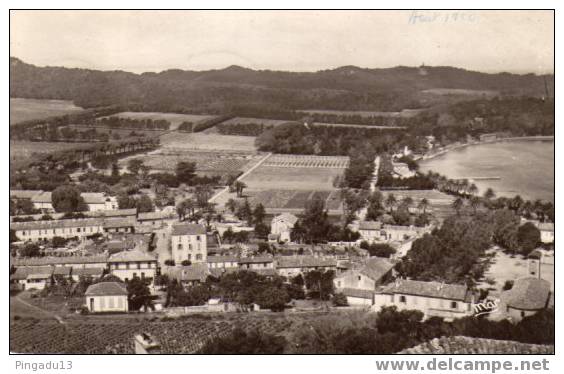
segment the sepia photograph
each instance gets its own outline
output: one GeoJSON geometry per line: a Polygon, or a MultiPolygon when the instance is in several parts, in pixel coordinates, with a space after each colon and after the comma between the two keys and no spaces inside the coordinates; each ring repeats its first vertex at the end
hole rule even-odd
{"type": "MultiPolygon", "coordinates": [[[[292,355],[392,355],[371,360],[373,371],[440,370],[407,355],[537,355],[506,368],[527,372],[548,369],[542,355],[555,355],[555,10],[410,10],[10,10],[9,17],[9,141],[9,290],[9,354],[54,355],[292,355]]],[[[482,371],[467,359],[451,369],[495,373],[497,362],[482,371]]],[[[17,360],[18,371],[36,370],[17,360]]]]}

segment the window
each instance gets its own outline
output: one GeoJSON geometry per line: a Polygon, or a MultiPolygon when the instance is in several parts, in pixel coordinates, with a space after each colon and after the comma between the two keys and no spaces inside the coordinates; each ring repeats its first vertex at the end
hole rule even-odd
{"type": "Polygon", "coordinates": [[[362,278],[359,274],[358,279],[359,282],[360,280],[361,282],[362,278]]]}
{"type": "Polygon", "coordinates": [[[178,250],[182,250],[182,244],[178,244],[178,250]]]}
{"type": "Polygon", "coordinates": [[[126,269],[129,269],[130,268],[130,264],[128,263],[126,263],[126,269]]]}
{"type": "Polygon", "coordinates": [[[141,272],[141,279],[144,279],[145,277],[145,273],[143,272],[141,272]]]}
{"type": "Polygon", "coordinates": [[[457,309],[458,305],[457,302],[451,302],[450,305],[451,309],[457,309]]]}
{"type": "Polygon", "coordinates": [[[137,277],[137,273],[135,271],[133,274],[133,278],[136,278],[137,277]]]}
{"type": "Polygon", "coordinates": [[[54,228],[52,231],[53,234],[56,234],[56,230],[54,228]]]}
{"type": "Polygon", "coordinates": [[[406,297],[404,296],[400,296],[399,298],[399,302],[402,303],[406,303],[406,297]]]}
{"type": "Polygon", "coordinates": [[[267,267],[267,263],[265,263],[264,262],[263,267],[267,267]]]}
{"type": "Polygon", "coordinates": [[[196,256],[196,260],[202,260],[202,255],[201,254],[197,254],[196,256]]]}
{"type": "Polygon", "coordinates": [[[189,250],[192,250],[192,244],[189,244],[188,247],[189,250]]]}
{"type": "Polygon", "coordinates": [[[76,229],[78,234],[79,233],[81,232],[81,228],[78,228],[76,229]]]}
{"type": "Polygon", "coordinates": [[[141,264],[139,261],[137,264],[137,269],[141,269],[141,264]]]}
{"type": "Polygon", "coordinates": [[[525,315],[525,311],[521,311],[521,317],[525,317],[526,313],[525,315]]]}
{"type": "Polygon", "coordinates": [[[196,237],[197,241],[201,241],[201,237],[199,235],[197,236],[196,237]]]}

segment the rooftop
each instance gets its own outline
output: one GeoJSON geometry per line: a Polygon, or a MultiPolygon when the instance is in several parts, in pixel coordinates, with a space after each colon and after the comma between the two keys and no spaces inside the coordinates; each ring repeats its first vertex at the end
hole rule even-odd
{"type": "Polygon", "coordinates": [[[106,255],[98,255],[96,256],[75,256],[53,257],[43,257],[23,258],[13,259],[12,264],[17,267],[28,266],[34,266],[32,267],[62,264],[79,264],[102,263],[106,263],[108,259],[106,255]]]}
{"type": "Polygon", "coordinates": [[[554,345],[543,345],[529,344],[511,341],[477,338],[461,336],[446,337],[436,338],[428,342],[423,343],[411,348],[398,352],[398,354],[554,354],[554,345]]]}
{"type": "Polygon", "coordinates": [[[207,258],[207,262],[209,263],[213,263],[232,262],[238,262],[238,258],[234,256],[208,256],[207,258]]]}
{"type": "Polygon", "coordinates": [[[398,280],[395,282],[384,286],[380,292],[387,294],[404,294],[453,300],[468,301],[471,295],[466,285],[445,284],[438,282],[430,282],[410,280],[398,280]]]}
{"type": "Polygon", "coordinates": [[[539,223],[538,228],[539,230],[544,231],[554,231],[554,223],[549,223],[550,222],[546,223],[539,223]]]}
{"type": "Polygon", "coordinates": [[[136,222],[135,218],[131,217],[128,217],[124,218],[119,218],[107,219],[103,221],[103,226],[106,228],[113,228],[130,227],[134,226],[136,222]]]}
{"type": "Polygon", "coordinates": [[[133,250],[129,251],[124,251],[116,253],[110,256],[108,260],[109,263],[124,262],[129,262],[156,261],[155,257],[147,253],[137,250],[133,250]]]}
{"type": "Polygon", "coordinates": [[[380,230],[382,227],[382,223],[378,221],[360,221],[359,224],[359,230],[380,230]]]}
{"type": "Polygon", "coordinates": [[[368,277],[376,281],[380,280],[383,277],[389,272],[391,271],[394,266],[395,265],[386,258],[380,257],[372,257],[367,259],[360,269],[358,271],[368,277]]]}
{"type": "Polygon", "coordinates": [[[284,221],[288,222],[293,225],[298,221],[298,217],[295,216],[295,215],[288,213],[283,213],[279,215],[274,217],[273,220],[274,221],[284,221]]]}
{"type": "Polygon", "coordinates": [[[252,257],[240,258],[239,261],[240,264],[244,264],[261,263],[266,263],[273,262],[273,258],[272,257],[262,256],[258,256],[256,257],[252,257]]]}
{"type": "Polygon", "coordinates": [[[34,196],[39,194],[43,192],[42,190],[10,190],[10,198],[23,199],[30,199],[34,196]]]}
{"type": "Polygon", "coordinates": [[[550,297],[550,284],[547,280],[532,278],[525,278],[517,279],[511,289],[501,293],[501,300],[510,307],[525,310],[535,310],[542,309],[546,307],[550,297]]]}
{"type": "Polygon", "coordinates": [[[178,224],[173,226],[172,231],[172,236],[189,235],[204,235],[206,234],[206,230],[204,226],[198,224],[194,224],[187,223],[183,224],[178,224]]]}
{"type": "Polygon", "coordinates": [[[168,214],[164,212],[146,212],[144,213],[139,213],[137,217],[138,220],[155,220],[164,219],[168,217],[168,214]]]}
{"type": "Polygon", "coordinates": [[[26,280],[29,275],[34,274],[38,274],[51,275],[54,269],[50,266],[43,266],[41,267],[18,267],[14,273],[10,277],[10,279],[15,280],[26,280]]]}
{"type": "Polygon", "coordinates": [[[367,299],[373,299],[375,291],[371,290],[367,290],[350,288],[344,288],[337,291],[343,293],[345,296],[352,297],[367,299]]]}
{"type": "Polygon", "coordinates": [[[83,192],[82,194],[81,192],[81,196],[86,204],[105,204],[107,198],[104,193],[83,192]]]}
{"type": "Polygon", "coordinates": [[[276,268],[289,268],[312,267],[336,267],[337,263],[336,259],[330,259],[311,256],[282,256],[276,258],[276,268]]]}
{"type": "Polygon", "coordinates": [[[84,219],[74,219],[52,220],[21,222],[10,223],[10,228],[14,230],[41,230],[45,229],[66,228],[79,227],[102,226],[104,222],[101,218],[88,218],[84,219]]]}
{"type": "Polygon", "coordinates": [[[89,286],[85,293],[86,296],[113,296],[128,295],[127,289],[123,284],[116,282],[101,282],[96,284],[89,286]]]}
{"type": "Polygon", "coordinates": [[[52,201],[52,193],[50,192],[41,192],[41,193],[34,195],[31,199],[32,202],[37,203],[51,203],[52,201]]]}

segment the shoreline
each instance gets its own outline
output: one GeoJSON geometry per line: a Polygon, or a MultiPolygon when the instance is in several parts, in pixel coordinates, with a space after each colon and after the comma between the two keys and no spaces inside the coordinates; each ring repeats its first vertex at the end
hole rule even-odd
{"type": "Polygon", "coordinates": [[[465,143],[447,146],[442,150],[438,152],[431,154],[425,154],[420,158],[415,161],[426,161],[446,154],[451,151],[463,148],[470,146],[478,145],[491,144],[502,142],[513,141],[554,141],[554,136],[526,136],[524,137],[509,137],[501,138],[491,141],[478,141],[469,143],[465,143]]]}

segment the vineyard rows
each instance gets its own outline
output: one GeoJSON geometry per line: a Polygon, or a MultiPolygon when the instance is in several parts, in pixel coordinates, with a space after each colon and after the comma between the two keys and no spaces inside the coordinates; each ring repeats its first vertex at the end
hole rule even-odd
{"type": "Polygon", "coordinates": [[[264,166],[296,168],[347,168],[349,164],[349,157],[331,156],[323,156],[301,155],[273,155],[263,164],[264,166]]]}

